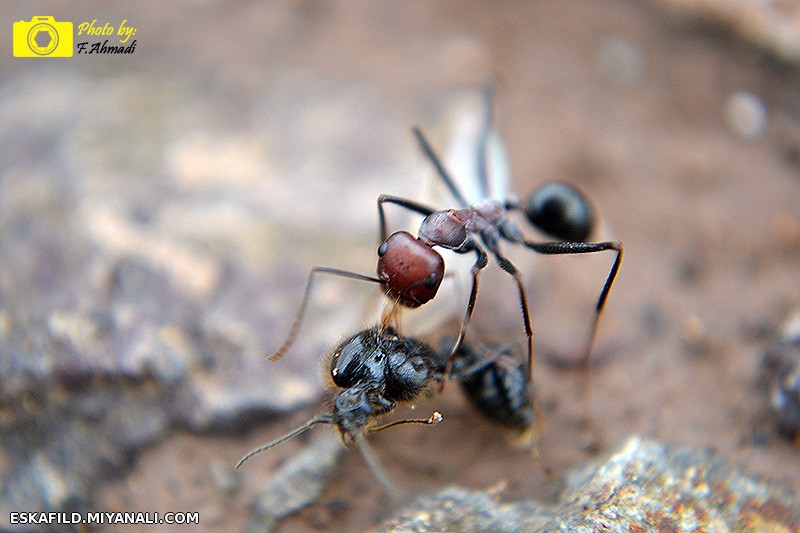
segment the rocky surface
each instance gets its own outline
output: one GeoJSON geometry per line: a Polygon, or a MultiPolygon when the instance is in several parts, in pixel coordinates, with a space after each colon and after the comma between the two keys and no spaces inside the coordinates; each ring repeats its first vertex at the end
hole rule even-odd
{"type": "Polygon", "coordinates": [[[404,532],[463,531],[484,532],[520,532],[524,531],[593,533],[599,531],[620,533],[658,531],[683,532],[697,531],[716,532],[740,531],[789,532],[800,530],[800,508],[797,500],[779,488],[741,474],[706,452],[668,447],[656,442],[633,438],[618,451],[603,459],[579,466],[567,476],[567,484],[556,505],[547,505],[530,500],[502,502],[496,494],[453,488],[422,496],[380,527],[379,531],[404,532]]]}

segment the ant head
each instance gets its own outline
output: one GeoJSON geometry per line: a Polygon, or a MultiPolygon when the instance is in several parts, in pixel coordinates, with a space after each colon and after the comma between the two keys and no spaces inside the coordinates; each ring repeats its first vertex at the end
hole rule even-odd
{"type": "Polygon", "coordinates": [[[550,182],[541,186],[532,193],[524,207],[524,211],[530,222],[541,230],[561,240],[571,242],[585,242],[589,237],[593,229],[595,221],[594,213],[589,201],[583,193],[573,186],[563,182],[550,182]]]}
{"type": "Polygon", "coordinates": [[[365,388],[359,387],[353,387],[343,391],[337,395],[334,401],[333,410],[333,421],[338,427],[343,436],[348,436],[353,437],[356,432],[364,431],[364,429],[374,414],[373,403],[370,399],[370,394],[365,388]]]}
{"type": "Polygon", "coordinates": [[[399,231],[389,236],[378,248],[379,261],[377,271],[385,294],[391,299],[406,307],[415,308],[425,304],[435,296],[444,276],[444,262],[440,254],[407,232],[399,231]]]}
{"type": "Polygon", "coordinates": [[[340,344],[333,352],[330,364],[331,376],[335,385],[341,388],[348,389],[360,383],[371,381],[380,381],[384,375],[383,353],[378,348],[377,329],[373,328],[359,332],[340,344]]]}

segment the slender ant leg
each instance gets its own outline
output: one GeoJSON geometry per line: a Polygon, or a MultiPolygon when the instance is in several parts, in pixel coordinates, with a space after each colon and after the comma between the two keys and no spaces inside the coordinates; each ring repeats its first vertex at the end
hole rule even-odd
{"type": "Polygon", "coordinates": [[[477,254],[476,260],[471,269],[472,281],[472,285],[466,311],[456,340],[450,351],[440,386],[440,392],[443,391],[450,375],[456,356],[463,342],[467,328],[472,316],[477,296],[478,288],[478,277],[481,270],[487,266],[488,262],[488,257],[486,253],[470,239],[473,251],[477,254]]]}
{"type": "Polygon", "coordinates": [[[517,285],[520,303],[522,309],[525,332],[527,339],[528,363],[527,380],[528,384],[532,383],[534,372],[533,330],[531,324],[529,308],[521,274],[512,262],[501,253],[499,247],[496,243],[489,243],[494,245],[490,248],[500,267],[506,272],[512,275],[517,285]]]}
{"type": "Polygon", "coordinates": [[[282,346],[266,359],[273,362],[279,360],[292,345],[295,341],[305,314],[311,291],[315,274],[320,273],[330,274],[356,280],[367,281],[381,284],[381,280],[373,277],[334,268],[316,266],[311,269],[305,289],[301,304],[286,340],[282,346]]]}
{"type": "Polygon", "coordinates": [[[590,359],[596,336],[600,318],[608,296],[619,270],[624,254],[623,242],[617,241],[609,241],[597,243],[561,242],[538,243],[525,240],[521,243],[528,248],[538,253],[549,255],[593,253],[608,250],[616,250],[616,256],[596,304],[595,315],[588,333],[583,355],[580,366],[587,367],[590,359]]]}

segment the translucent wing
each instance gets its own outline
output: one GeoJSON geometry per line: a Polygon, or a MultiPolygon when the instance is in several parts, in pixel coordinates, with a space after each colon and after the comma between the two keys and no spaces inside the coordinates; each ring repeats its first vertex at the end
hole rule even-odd
{"type": "Polygon", "coordinates": [[[499,134],[493,127],[491,121],[491,98],[484,92],[460,99],[455,105],[450,113],[452,125],[448,136],[449,140],[444,156],[445,164],[457,186],[470,204],[476,203],[488,197],[500,202],[504,202],[509,192],[510,176],[510,164],[507,150],[499,134]]]}

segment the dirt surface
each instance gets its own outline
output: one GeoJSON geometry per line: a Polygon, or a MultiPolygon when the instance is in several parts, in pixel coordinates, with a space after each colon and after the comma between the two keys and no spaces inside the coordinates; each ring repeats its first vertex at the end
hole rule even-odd
{"type": "MultiPolygon", "coordinates": [[[[416,491],[456,484],[477,490],[504,484],[504,496],[552,499],[562,485],[557,475],[636,434],[668,443],[710,448],[748,474],[763,476],[800,493],[800,449],[773,431],[757,381],[761,352],[775,339],[781,323],[800,303],[800,94],[796,67],[746,44],[720,26],[675,17],[650,3],[581,0],[561,3],[508,2],[380,3],[245,2],[82,6],[78,13],[40,6],[60,18],[128,18],[142,29],[134,55],[40,65],[0,58],[3,72],[57,80],[76,75],[89,84],[117,80],[138,86],[138,106],[148,114],[131,133],[132,144],[89,132],[72,147],[123,151],[138,170],[150,176],[139,200],[146,216],[148,194],[158,194],[160,179],[190,196],[241,194],[240,211],[204,211],[181,230],[199,255],[225,256],[237,266],[220,276],[263,270],[283,284],[257,286],[266,328],[275,338],[264,354],[279,345],[297,306],[307,269],[316,263],[372,273],[377,235],[375,199],[382,192],[414,197],[429,170],[413,144],[408,128],[416,123],[440,136],[459,98],[474,96],[487,77],[496,80],[495,121],[509,149],[515,192],[523,197],[546,179],[566,179],[586,189],[603,218],[605,235],[625,242],[625,259],[604,316],[594,364],[587,375],[556,365],[582,338],[612,256],[543,258],[527,271],[538,361],[535,383],[543,414],[539,462],[470,410],[455,386],[416,408],[416,413],[442,412],[445,421],[435,427],[404,427],[374,435],[370,441],[392,479],[405,490],[416,491]],[[768,114],[765,126],[728,118],[737,93],[755,94],[768,114]],[[164,108],[186,110],[166,126],[158,117],[164,108]],[[253,230],[242,213],[266,218],[253,230]],[[140,144],[160,134],[164,145],[140,144]]],[[[301,412],[255,420],[249,432],[232,436],[177,431],[139,455],[132,469],[97,489],[97,507],[106,510],[199,510],[202,531],[243,530],[251,500],[270,472],[308,442],[300,438],[257,456],[241,472],[241,490],[226,490],[224,471],[248,450],[288,431],[321,409],[316,402],[301,412]]],[[[356,531],[373,527],[390,512],[387,499],[358,453],[351,450],[337,468],[321,501],[283,522],[280,531],[356,531]]],[[[302,382],[320,383],[319,359],[339,338],[357,329],[371,290],[336,282],[327,284],[297,348],[278,364],[302,382]]],[[[492,264],[481,285],[474,330],[493,340],[524,340],[514,284],[492,264]]],[[[89,174],[115,171],[96,167],[75,175],[95,189],[112,186],[89,174]]],[[[525,250],[509,250],[509,256],[525,265],[525,250]]],[[[31,15],[13,12],[14,21],[31,15]]]]}

